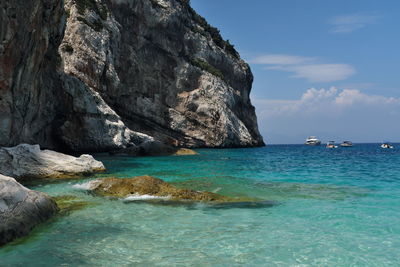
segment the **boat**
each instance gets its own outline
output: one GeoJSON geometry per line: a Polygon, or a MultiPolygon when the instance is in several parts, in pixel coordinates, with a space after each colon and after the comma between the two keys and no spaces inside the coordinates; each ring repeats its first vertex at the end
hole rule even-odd
{"type": "Polygon", "coordinates": [[[344,141],[339,145],[342,147],[352,147],[353,145],[354,144],[350,141],[344,141]]]}
{"type": "Polygon", "coordinates": [[[381,148],[388,149],[390,149],[395,148],[388,142],[386,141],[381,144],[381,148]]]}
{"type": "Polygon", "coordinates": [[[321,143],[321,141],[314,136],[311,136],[307,138],[305,144],[311,146],[319,146],[321,143]]]}
{"type": "Polygon", "coordinates": [[[335,142],[333,141],[329,141],[326,146],[328,148],[336,148],[339,146],[335,145],[335,142]]]}

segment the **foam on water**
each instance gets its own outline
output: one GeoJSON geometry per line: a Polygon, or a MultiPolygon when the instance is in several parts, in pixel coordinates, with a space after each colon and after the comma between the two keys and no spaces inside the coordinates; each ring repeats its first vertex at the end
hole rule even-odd
{"type": "Polygon", "coordinates": [[[98,184],[98,180],[92,180],[85,182],[72,185],[72,188],[84,190],[93,190],[98,184]]]}

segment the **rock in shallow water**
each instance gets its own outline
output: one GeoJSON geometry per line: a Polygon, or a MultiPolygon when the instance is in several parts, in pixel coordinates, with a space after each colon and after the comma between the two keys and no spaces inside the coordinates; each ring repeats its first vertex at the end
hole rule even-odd
{"type": "Polygon", "coordinates": [[[91,181],[86,185],[85,189],[92,191],[96,194],[104,196],[108,196],[122,198],[135,198],[140,199],[140,195],[144,197],[141,199],[150,199],[153,197],[158,197],[162,199],[167,199],[170,201],[183,201],[206,202],[214,202],[216,203],[254,201],[254,199],[248,198],[234,198],[221,195],[214,193],[203,191],[198,191],[187,189],[180,189],[158,178],[147,176],[140,176],[127,179],[115,178],[109,178],[99,179],[91,181]]]}
{"type": "Polygon", "coordinates": [[[0,173],[4,175],[15,177],[17,179],[48,178],[66,178],[75,177],[81,175],[85,175],[97,172],[105,171],[105,167],[101,162],[97,161],[90,155],[81,155],[80,157],[76,157],[48,150],[41,150],[39,145],[34,145],[22,144],[15,147],[5,148],[0,148],[0,173]]]}
{"type": "Polygon", "coordinates": [[[33,227],[49,218],[57,212],[58,208],[55,202],[50,197],[43,193],[30,190],[21,185],[13,178],[1,175],[0,176],[0,246],[16,238],[26,235],[31,231],[33,227]]]}

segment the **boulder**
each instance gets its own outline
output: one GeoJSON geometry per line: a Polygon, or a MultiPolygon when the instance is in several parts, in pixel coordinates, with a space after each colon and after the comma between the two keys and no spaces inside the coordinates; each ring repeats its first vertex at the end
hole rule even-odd
{"type": "Polygon", "coordinates": [[[21,185],[13,178],[1,175],[0,176],[0,246],[16,238],[27,235],[36,225],[45,221],[57,212],[58,208],[54,200],[45,194],[37,191],[30,190],[21,185]]]}
{"type": "Polygon", "coordinates": [[[153,197],[164,198],[173,201],[184,201],[207,202],[214,202],[218,203],[229,202],[233,202],[254,201],[254,199],[237,198],[233,198],[209,192],[178,188],[158,178],[146,175],[147,176],[140,176],[126,179],[118,178],[107,178],[90,181],[85,188],[98,195],[122,198],[137,197],[144,196],[144,199],[152,199],[153,197]]]}
{"type": "Polygon", "coordinates": [[[0,148],[0,174],[14,177],[19,180],[38,178],[69,178],[91,174],[97,172],[105,171],[105,167],[101,162],[97,161],[90,155],[85,154],[78,157],[68,155],[48,150],[41,150],[38,145],[21,144],[15,147],[5,148],[0,148]]]}

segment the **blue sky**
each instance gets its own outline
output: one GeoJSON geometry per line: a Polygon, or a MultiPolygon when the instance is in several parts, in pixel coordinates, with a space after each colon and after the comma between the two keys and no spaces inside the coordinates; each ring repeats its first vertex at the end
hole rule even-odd
{"type": "Polygon", "coordinates": [[[253,0],[249,1],[229,0],[191,0],[192,7],[213,25],[219,28],[223,37],[231,41],[244,59],[250,64],[255,78],[252,93],[252,100],[257,112],[260,130],[268,143],[301,143],[309,135],[316,135],[324,141],[331,140],[341,141],[349,139],[358,142],[379,142],[383,140],[400,141],[400,33],[400,1],[391,0],[383,1],[323,1],[253,0]]]}

